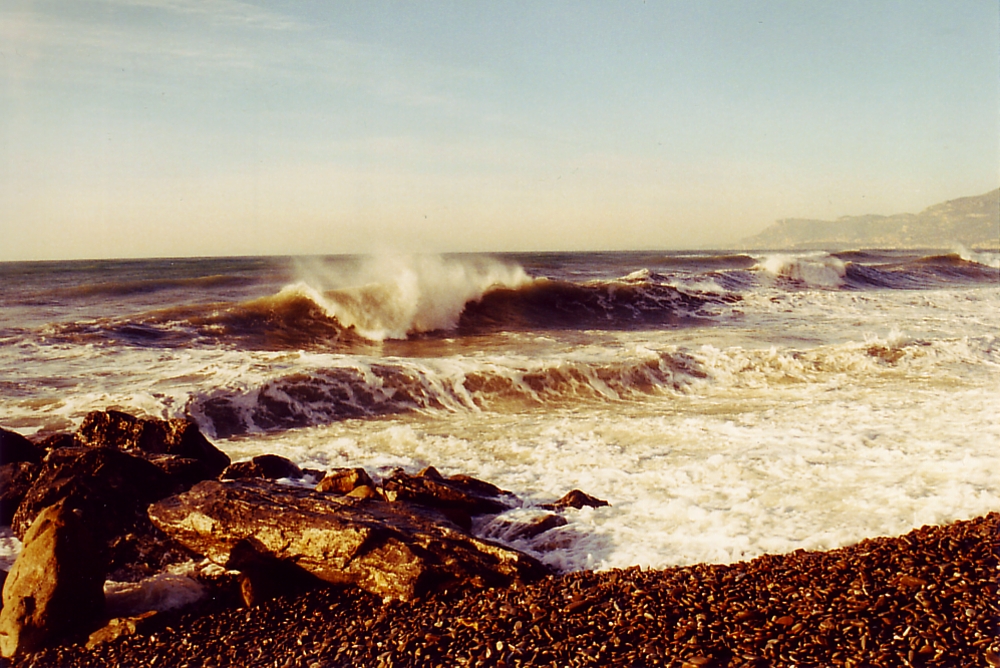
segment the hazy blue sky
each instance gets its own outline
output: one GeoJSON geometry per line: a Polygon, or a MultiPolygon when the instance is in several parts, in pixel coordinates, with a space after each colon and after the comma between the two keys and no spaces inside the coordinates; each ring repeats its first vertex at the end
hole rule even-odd
{"type": "Polygon", "coordinates": [[[724,247],[780,218],[916,211],[943,200],[986,192],[1000,185],[1000,5],[994,0],[807,1],[533,2],[242,2],[238,0],[4,0],[0,5],[0,259],[360,252],[387,247],[413,251],[724,247]]]}

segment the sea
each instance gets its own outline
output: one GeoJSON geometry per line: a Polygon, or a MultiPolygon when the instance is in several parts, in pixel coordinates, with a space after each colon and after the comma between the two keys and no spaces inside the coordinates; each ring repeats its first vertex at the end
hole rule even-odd
{"type": "MultiPolygon", "coordinates": [[[[559,571],[735,562],[768,553],[826,549],[1000,510],[1000,253],[948,249],[923,251],[767,252],[621,252],[160,259],[0,263],[0,426],[34,438],[75,429],[89,411],[113,408],[139,415],[188,418],[235,461],[273,452],[307,468],[364,467],[377,479],[397,468],[413,473],[426,466],[485,479],[517,495],[518,506],[474,525],[477,533],[533,554],[559,571]],[[549,512],[542,508],[574,488],[609,502],[610,506],[564,511],[568,523],[529,539],[514,539],[510,527],[549,512]]],[[[8,567],[21,547],[9,531],[0,535],[0,567],[8,567]]]]}

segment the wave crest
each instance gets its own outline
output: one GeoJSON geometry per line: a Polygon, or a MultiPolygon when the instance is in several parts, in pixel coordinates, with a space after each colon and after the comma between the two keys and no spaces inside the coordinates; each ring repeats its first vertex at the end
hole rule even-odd
{"type": "Polygon", "coordinates": [[[836,257],[825,253],[800,255],[777,254],[766,257],[756,268],[777,279],[784,279],[810,287],[835,288],[843,285],[847,269],[846,262],[836,257]]]}
{"type": "MultiPolygon", "coordinates": [[[[414,334],[456,329],[467,303],[480,299],[490,290],[513,289],[530,284],[532,280],[519,265],[504,263],[491,258],[473,257],[449,258],[438,256],[410,256],[375,257],[358,268],[347,284],[323,291],[303,282],[284,288],[290,292],[306,296],[320,306],[328,316],[368,340],[404,339],[414,334]]],[[[320,275],[320,284],[327,281],[320,275]]]]}

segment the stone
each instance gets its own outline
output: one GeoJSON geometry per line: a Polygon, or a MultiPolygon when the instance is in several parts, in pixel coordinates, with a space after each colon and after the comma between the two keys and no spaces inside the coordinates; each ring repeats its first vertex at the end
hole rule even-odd
{"type": "Polygon", "coordinates": [[[45,452],[19,433],[0,428],[0,465],[22,462],[40,462],[45,452]]]}
{"type": "Polygon", "coordinates": [[[202,460],[175,455],[155,454],[146,454],[141,457],[154,465],[168,477],[171,493],[178,493],[183,492],[202,480],[213,479],[217,477],[213,468],[202,460]]]}
{"type": "Polygon", "coordinates": [[[111,619],[106,625],[90,634],[86,643],[86,649],[92,649],[122,637],[132,636],[151,626],[158,613],[154,611],[148,611],[135,616],[111,619]]]}
{"type": "Polygon", "coordinates": [[[568,521],[562,516],[554,514],[545,514],[525,521],[517,522],[501,517],[493,521],[499,521],[501,525],[498,531],[506,541],[527,540],[535,537],[551,529],[566,525],[568,521]]]}
{"type": "Polygon", "coordinates": [[[80,447],[82,444],[78,442],[74,434],[59,433],[52,434],[40,440],[35,443],[38,447],[45,451],[49,451],[60,448],[69,447],[80,447]]]}
{"type": "Polygon", "coordinates": [[[110,410],[90,412],[85,418],[76,434],[76,439],[87,447],[107,447],[129,452],[134,451],[146,454],[168,454],[202,461],[211,473],[211,477],[216,477],[223,472],[230,463],[229,457],[209,442],[200,431],[194,422],[183,419],[164,420],[153,418],[139,418],[119,411],[110,410]]]}
{"type": "Polygon", "coordinates": [[[0,465],[0,525],[9,526],[18,507],[32,485],[41,468],[40,464],[28,461],[21,461],[0,465]]]}
{"type": "Polygon", "coordinates": [[[359,488],[371,489],[374,493],[376,486],[364,468],[336,468],[326,473],[315,489],[319,492],[339,494],[348,494],[359,488]]]}
{"type": "Polygon", "coordinates": [[[315,587],[320,581],[308,572],[290,561],[276,558],[268,554],[259,552],[250,541],[242,541],[234,545],[225,567],[229,570],[239,571],[240,575],[238,579],[241,597],[248,608],[267,600],[282,595],[301,593],[315,587]]]}
{"type": "Polygon", "coordinates": [[[141,515],[150,502],[168,495],[171,491],[170,481],[157,467],[143,459],[109,448],[63,448],[49,452],[43,462],[41,470],[14,514],[11,524],[15,536],[23,537],[37,515],[46,507],[63,498],[70,498],[77,507],[93,511],[94,530],[105,540],[122,533],[141,515]]]}
{"type": "Polygon", "coordinates": [[[252,458],[251,460],[233,463],[222,473],[221,478],[226,479],[260,478],[271,479],[299,479],[303,477],[303,471],[289,459],[274,454],[264,454],[252,458]]]}
{"type": "Polygon", "coordinates": [[[458,476],[447,480],[431,467],[412,477],[401,470],[394,471],[383,483],[383,488],[387,493],[392,492],[392,499],[444,510],[458,510],[473,516],[487,514],[495,514],[509,509],[511,505],[503,499],[503,491],[494,486],[467,476],[458,476]]]}
{"type": "Polygon", "coordinates": [[[609,506],[610,504],[606,501],[589,495],[577,489],[574,489],[552,504],[543,505],[542,507],[550,509],[561,509],[569,507],[580,509],[586,506],[595,508],[609,506]]]}
{"type": "Polygon", "coordinates": [[[9,657],[35,651],[79,633],[88,633],[103,623],[105,604],[103,587],[106,575],[101,546],[89,528],[90,520],[86,511],[73,506],[69,499],[63,499],[42,511],[24,536],[24,548],[12,567],[3,590],[3,607],[0,611],[0,656],[9,657]]]}
{"type": "Polygon", "coordinates": [[[256,553],[292,563],[327,583],[354,585],[387,599],[407,600],[449,585],[492,586],[537,579],[550,571],[538,561],[517,551],[463,533],[436,511],[402,502],[389,503],[379,498],[361,499],[322,493],[262,480],[204,481],[185,493],[153,503],[148,514],[155,525],[191,550],[222,566],[227,564],[236,545],[247,542],[256,553]]]}

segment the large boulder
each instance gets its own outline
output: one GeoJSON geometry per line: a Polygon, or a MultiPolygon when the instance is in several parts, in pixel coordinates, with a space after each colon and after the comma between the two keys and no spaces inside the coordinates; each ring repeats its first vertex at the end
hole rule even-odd
{"type": "Polygon", "coordinates": [[[183,419],[164,420],[153,418],[140,418],[118,411],[109,410],[91,412],[85,418],[76,434],[76,438],[81,444],[91,447],[106,447],[144,455],[173,455],[202,462],[206,467],[210,477],[216,477],[223,472],[230,463],[229,457],[209,442],[200,431],[194,422],[183,419]]]}
{"type": "Polygon", "coordinates": [[[143,459],[107,448],[62,448],[51,452],[43,462],[41,471],[15,512],[11,526],[16,536],[23,537],[35,518],[44,508],[64,498],[70,498],[77,507],[94,511],[95,531],[106,539],[121,533],[137,516],[141,516],[148,504],[169,494],[172,489],[165,475],[156,467],[143,459]]]}
{"type": "Polygon", "coordinates": [[[41,468],[40,464],[27,461],[22,461],[0,465],[0,525],[9,526],[18,507],[32,485],[41,468]]]}
{"type": "Polygon", "coordinates": [[[40,513],[24,537],[24,548],[14,564],[3,587],[3,606],[0,610],[0,655],[7,657],[35,651],[73,635],[87,633],[103,624],[105,607],[103,587],[106,575],[101,546],[89,528],[90,520],[86,511],[74,506],[69,499],[63,499],[40,513]]]}
{"type": "Polygon", "coordinates": [[[16,536],[23,537],[37,516],[47,507],[63,499],[69,499],[73,505],[89,512],[92,530],[108,551],[109,567],[119,576],[144,576],[166,564],[190,558],[190,554],[154,528],[145,512],[149,503],[174,493],[175,489],[169,477],[157,467],[144,459],[108,448],[68,447],[52,451],[46,457],[36,478],[13,514],[11,528],[16,536]]]}
{"type": "Polygon", "coordinates": [[[457,584],[477,586],[504,585],[516,580],[532,580],[549,572],[533,558],[496,544],[469,536],[437,512],[403,503],[390,503],[378,498],[363,499],[322,493],[261,480],[224,482],[204,481],[185,493],[156,502],[148,508],[153,524],[188,548],[220,565],[228,564],[236,545],[250,546],[259,555],[290,562],[327,583],[353,584],[384,598],[406,600],[436,588],[457,584]]]}
{"type": "Polygon", "coordinates": [[[44,454],[44,450],[31,443],[28,439],[17,433],[0,428],[0,465],[22,462],[40,462],[44,454]]]}

